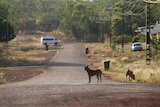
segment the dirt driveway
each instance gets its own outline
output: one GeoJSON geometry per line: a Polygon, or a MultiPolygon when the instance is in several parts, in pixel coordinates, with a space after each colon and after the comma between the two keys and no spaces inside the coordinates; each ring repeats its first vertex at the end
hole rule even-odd
{"type": "Polygon", "coordinates": [[[0,106],[3,107],[61,107],[143,107],[159,107],[160,103],[160,85],[156,84],[145,84],[127,83],[117,82],[109,79],[103,76],[103,83],[97,84],[96,76],[92,78],[92,83],[88,85],[88,78],[83,65],[89,64],[86,57],[84,53],[84,49],[83,44],[76,43],[74,44],[64,44],[55,56],[50,61],[47,65],[43,66],[44,72],[39,75],[32,78],[24,81],[5,84],[0,86],[0,106]]]}

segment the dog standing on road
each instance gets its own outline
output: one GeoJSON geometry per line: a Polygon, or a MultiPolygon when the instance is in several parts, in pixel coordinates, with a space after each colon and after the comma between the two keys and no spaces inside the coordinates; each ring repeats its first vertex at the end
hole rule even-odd
{"type": "Polygon", "coordinates": [[[127,81],[127,75],[129,78],[128,79],[130,83],[132,80],[132,79],[135,80],[135,73],[134,75],[132,71],[128,69],[126,73],[126,83],[127,81]]]}
{"type": "Polygon", "coordinates": [[[98,80],[97,82],[98,84],[100,78],[100,82],[102,82],[102,78],[101,77],[102,71],[99,69],[95,70],[91,70],[88,66],[85,66],[85,70],[87,71],[89,78],[89,84],[91,81],[91,76],[92,76],[96,75],[98,80]]]}

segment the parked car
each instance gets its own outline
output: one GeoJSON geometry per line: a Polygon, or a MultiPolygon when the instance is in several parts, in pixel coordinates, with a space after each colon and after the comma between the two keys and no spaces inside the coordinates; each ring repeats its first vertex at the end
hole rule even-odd
{"type": "Polygon", "coordinates": [[[141,43],[139,42],[134,42],[136,43],[132,43],[132,51],[142,51],[143,49],[143,47],[141,43]]]}
{"type": "Polygon", "coordinates": [[[50,45],[56,45],[60,43],[61,42],[58,38],[54,37],[41,37],[41,44],[47,45],[45,44],[50,45]]]}

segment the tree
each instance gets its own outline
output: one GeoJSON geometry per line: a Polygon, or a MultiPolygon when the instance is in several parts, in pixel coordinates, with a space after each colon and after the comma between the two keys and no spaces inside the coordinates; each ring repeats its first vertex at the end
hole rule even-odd
{"type": "Polygon", "coordinates": [[[1,7],[0,11],[1,9],[0,14],[0,42],[7,42],[13,39],[15,36],[13,28],[9,22],[7,20],[7,14],[8,16],[7,11],[6,5],[2,4],[0,4],[0,9],[1,7]]]}
{"type": "Polygon", "coordinates": [[[63,17],[60,24],[59,29],[69,35],[74,36],[77,40],[97,42],[98,40],[99,31],[99,27],[97,21],[97,12],[94,12],[94,9],[90,6],[92,5],[87,5],[84,3],[79,1],[73,2],[74,1],[70,1],[66,3],[65,8],[63,13],[63,17]]]}
{"type": "Polygon", "coordinates": [[[112,30],[115,35],[121,35],[125,34],[129,35],[133,35],[134,30],[137,29],[138,26],[144,26],[145,24],[145,3],[143,1],[139,0],[134,1],[130,0],[121,0],[116,2],[114,8],[115,6],[115,10],[113,12],[115,18],[113,20],[112,26],[113,30],[112,30]]]}
{"type": "Polygon", "coordinates": [[[13,39],[14,39],[15,35],[13,29],[13,28],[10,24],[9,22],[8,24],[8,22],[1,19],[0,20],[0,29],[1,27],[0,32],[0,42],[7,42],[13,39]]]}
{"type": "MultiPolygon", "coordinates": [[[[111,30],[113,35],[118,36],[124,33],[128,35],[134,35],[134,31],[137,27],[141,26],[145,26],[145,18],[146,18],[145,14],[146,6],[143,0],[134,0],[136,1],[130,0],[93,0],[92,2],[88,1],[80,0],[1,0],[0,3],[1,4],[0,9],[0,17],[6,20],[13,26],[15,31],[18,32],[19,30],[24,31],[34,31],[38,30],[48,32],[55,30],[59,30],[65,34],[77,38],[77,40],[86,41],[90,41],[95,42],[104,39],[102,35],[109,35],[111,30]],[[106,9],[104,14],[107,20],[103,23],[99,21],[99,17],[103,18],[103,16],[99,16],[99,13],[103,12],[104,8],[106,9]],[[109,18],[113,18],[110,22],[109,18]],[[110,7],[113,10],[109,10],[110,7]]],[[[157,5],[151,5],[151,24],[155,23],[155,22],[160,20],[160,8],[159,4],[157,5]]]]}

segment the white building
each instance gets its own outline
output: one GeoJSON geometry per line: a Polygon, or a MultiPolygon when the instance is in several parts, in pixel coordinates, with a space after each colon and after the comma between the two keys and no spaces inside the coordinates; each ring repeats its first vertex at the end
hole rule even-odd
{"type": "MultiPolygon", "coordinates": [[[[151,25],[150,28],[150,33],[153,35],[159,35],[160,33],[160,21],[158,21],[154,24],[156,25],[151,25]]],[[[143,34],[146,35],[147,29],[147,27],[138,27],[138,29],[134,31],[137,33],[143,34]]]]}

